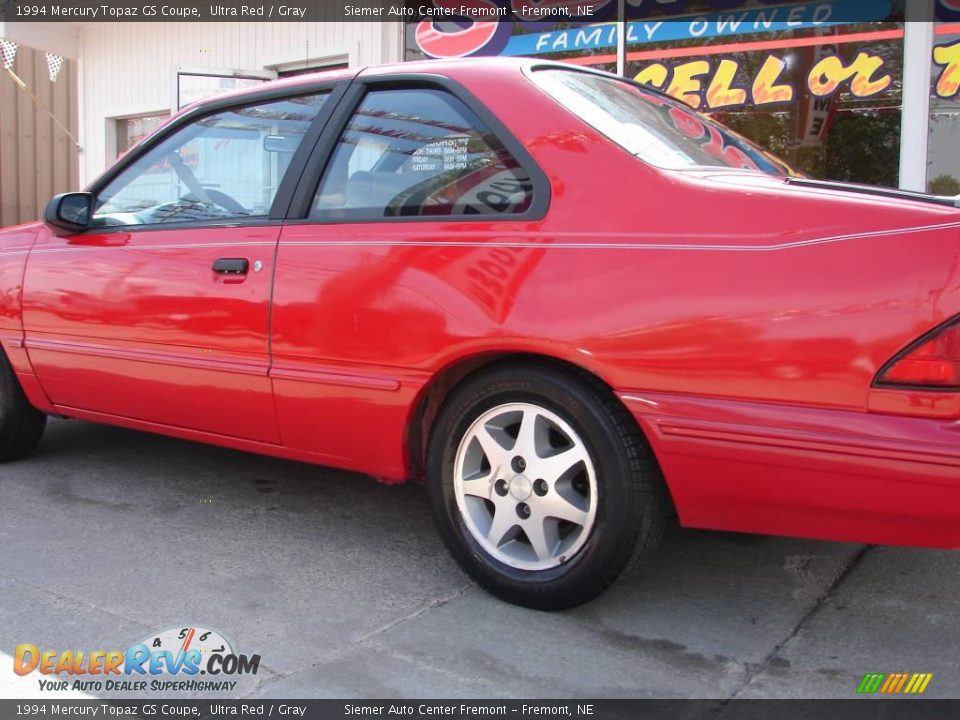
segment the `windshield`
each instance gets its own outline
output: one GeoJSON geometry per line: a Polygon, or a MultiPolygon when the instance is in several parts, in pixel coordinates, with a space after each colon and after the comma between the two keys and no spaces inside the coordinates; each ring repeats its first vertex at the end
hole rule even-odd
{"type": "Polygon", "coordinates": [[[727,128],[692,110],[683,103],[616,78],[566,69],[541,69],[532,73],[533,80],[559,103],[627,150],[646,162],[661,168],[679,170],[707,166],[747,169],[780,176],[792,174],[787,165],[727,128]]]}

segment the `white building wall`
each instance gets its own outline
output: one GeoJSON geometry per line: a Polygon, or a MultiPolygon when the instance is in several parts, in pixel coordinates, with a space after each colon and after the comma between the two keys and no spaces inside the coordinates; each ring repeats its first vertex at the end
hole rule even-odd
{"type": "Polygon", "coordinates": [[[328,22],[322,23],[270,22],[156,23],[93,23],[80,25],[79,58],[80,130],[83,146],[80,171],[81,185],[86,185],[104,170],[113,159],[113,118],[167,112],[175,108],[175,77],[178,68],[219,70],[262,71],[300,61],[329,62],[347,62],[354,67],[402,60],[402,35],[399,23],[363,22],[328,22]]]}

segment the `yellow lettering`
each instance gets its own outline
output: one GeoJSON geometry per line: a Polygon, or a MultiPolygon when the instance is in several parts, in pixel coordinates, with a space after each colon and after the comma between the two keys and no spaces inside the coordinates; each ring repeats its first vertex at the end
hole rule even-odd
{"type": "Polygon", "coordinates": [[[638,83],[648,85],[660,89],[665,85],[668,75],[668,70],[666,66],[660,63],[654,63],[645,67],[635,76],[634,80],[638,83]]]}
{"type": "Polygon", "coordinates": [[[851,92],[858,97],[869,97],[881,92],[891,85],[892,77],[888,74],[878,78],[874,78],[874,74],[883,68],[884,62],[883,57],[871,55],[865,52],[860,52],[851,67],[854,75],[851,85],[851,92]]]}
{"type": "Polygon", "coordinates": [[[698,77],[708,74],[710,70],[709,61],[699,60],[675,66],[672,80],[667,90],[668,94],[696,109],[701,105],[700,93],[703,87],[698,77]]]}
{"type": "Polygon", "coordinates": [[[837,91],[844,81],[851,80],[850,87],[852,94],[858,97],[867,97],[880,93],[892,84],[892,76],[873,77],[884,65],[883,58],[861,51],[850,65],[846,66],[839,56],[831,56],[824,58],[814,65],[808,75],[808,88],[814,96],[827,96],[837,91]]]}
{"type": "Polygon", "coordinates": [[[773,56],[768,56],[764,62],[754,81],[753,88],[753,99],[755,105],[761,105],[791,101],[794,96],[794,91],[792,86],[785,84],[776,84],[786,67],[786,62],[780,58],[773,56]]]}
{"type": "Polygon", "coordinates": [[[952,98],[960,92],[960,40],[952,45],[934,47],[933,55],[934,63],[945,66],[936,83],[936,93],[939,98],[952,98]]]}
{"type": "Polygon", "coordinates": [[[747,94],[745,90],[738,88],[733,88],[732,84],[740,66],[736,61],[725,59],[720,62],[707,91],[707,105],[711,108],[719,108],[736,105],[746,104],[747,94]]]}
{"type": "Polygon", "coordinates": [[[837,90],[841,82],[848,77],[841,59],[836,56],[827,56],[814,65],[808,76],[808,87],[811,93],[817,96],[824,96],[829,95],[837,90]]]}

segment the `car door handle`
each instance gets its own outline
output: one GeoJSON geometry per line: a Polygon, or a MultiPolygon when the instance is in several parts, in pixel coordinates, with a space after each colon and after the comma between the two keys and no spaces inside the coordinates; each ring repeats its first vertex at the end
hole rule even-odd
{"type": "Polygon", "coordinates": [[[214,261],[212,268],[213,272],[220,275],[237,276],[247,275],[249,268],[249,261],[244,258],[221,258],[214,261]]]}

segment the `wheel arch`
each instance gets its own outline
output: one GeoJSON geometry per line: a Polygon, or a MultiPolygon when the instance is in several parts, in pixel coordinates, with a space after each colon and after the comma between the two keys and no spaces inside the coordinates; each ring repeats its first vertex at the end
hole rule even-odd
{"type": "Polygon", "coordinates": [[[18,385],[30,404],[41,412],[48,414],[54,414],[54,407],[34,374],[33,369],[23,343],[21,336],[4,337],[0,330],[0,364],[4,363],[8,364],[18,385]]]}
{"type": "MultiPolygon", "coordinates": [[[[584,377],[600,383],[616,397],[613,387],[604,377],[593,369],[566,359],[541,353],[514,350],[510,351],[489,351],[460,358],[450,363],[434,374],[419,392],[408,420],[405,442],[406,459],[409,477],[420,482],[425,476],[427,445],[437,414],[453,390],[460,384],[476,374],[500,365],[519,363],[537,364],[584,377]]],[[[646,443],[655,461],[662,470],[649,435],[621,401],[617,398],[646,443]]],[[[669,481],[664,477],[671,504],[669,481]]]]}

